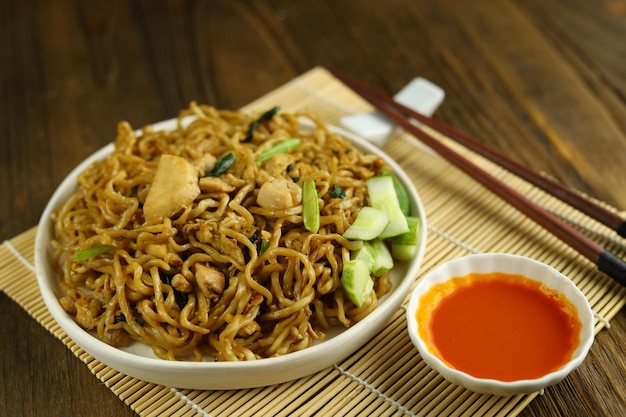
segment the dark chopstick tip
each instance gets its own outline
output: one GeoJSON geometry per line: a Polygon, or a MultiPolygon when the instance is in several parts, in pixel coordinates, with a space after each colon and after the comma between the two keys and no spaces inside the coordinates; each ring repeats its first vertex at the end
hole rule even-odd
{"type": "Polygon", "coordinates": [[[617,282],[626,287],[626,262],[614,254],[606,250],[604,250],[600,253],[597,265],[599,270],[603,272],[612,278],[617,282]]]}

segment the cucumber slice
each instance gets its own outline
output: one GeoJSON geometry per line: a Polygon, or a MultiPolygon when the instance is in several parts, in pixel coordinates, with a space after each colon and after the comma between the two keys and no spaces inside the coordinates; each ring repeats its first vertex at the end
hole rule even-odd
{"type": "Polygon", "coordinates": [[[406,218],[401,208],[393,185],[393,179],[389,176],[376,176],[368,179],[367,184],[371,207],[384,211],[387,215],[389,219],[389,223],[385,229],[378,237],[382,239],[399,235],[409,231],[409,227],[406,218]]]}
{"type": "Polygon", "coordinates": [[[370,275],[370,271],[365,261],[358,259],[354,259],[343,264],[342,280],[344,291],[348,298],[358,307],[362,307],[369,298],[374,286],[374,283],[370,275]]]}
{"type": "Polygon", "coordinates": [[[412,259],[416,255],[417,251],[418,236],[420,224],[419,217],[407,216],[407,222],[410,228],[409,232],[393,237],[391,241],[391,253],[394,259],[401,261],[407,261],[412,259]]]}
{"type": "Polygon", "coordinates": [[[412,245],[392,244],[391,252],[393,259],[400,261],[409,261],[415,257],[417,253],[417,245],[412,245]]]}
{"type": "Polygon", "coordinates": [[[384,211],[364,205],[359,212],[353,223],[343,234],[346,239],[355,240],[371,240],[379,236],[385,229],[389,223],[389,219],[387,215],[384,211]]]}
{"type": "Polygon", "coordinates": [[[393,268],[394,264],[394,260],[392,254],[388,248],[386,243],[380,239],[376,239],[370,242],[373,249],[374,255],[374,262],[371,268],[371,272],[376,276],[380,276],[387,271],[393,268]]]}
{"type": "Polygon", "coordinates": [[[362,247],[356,250],[351,253],[351,259],[359,259],[365,261],[371,271],[374,266],[376,254],[374,249],[372,245],[369,241],[363,241],[362,247]]]}
{"type": "Polygon", "coordinates": [[[394,187],[400,207],[402,212],[408,217],[410,209],[410,204],[407,190],[406,189],[391,169],[385,166],[381,171],[382,175],[391,177],[393,182],[394,187]]]}
{"type": "Polygon", "coordinates": [[[394,267],[394,260],[390,251],[385,242],[379,239],[375,239],[370,241],[364,241],[362,247],[351,254],[353,260],[360,260],[364,261],[373,275],[377,277],[394,267]]]}

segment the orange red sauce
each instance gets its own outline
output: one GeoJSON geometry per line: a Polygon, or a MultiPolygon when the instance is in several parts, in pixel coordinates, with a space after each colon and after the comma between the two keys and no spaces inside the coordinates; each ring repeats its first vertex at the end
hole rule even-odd
{"type": "Polygon", "coordinates": [[[416,315],[419,324],[420,336],[429,346],[430,351],[452,367],[476,377],[508,381],[537,378],[556,370],[568,361],[579,344],[579,333],[582,325],[578,317],[576,307],[562,294],[524,276],[496,272],[485,274],[472,274],[455,278],[434,286],[421,297],[416,315]]]}

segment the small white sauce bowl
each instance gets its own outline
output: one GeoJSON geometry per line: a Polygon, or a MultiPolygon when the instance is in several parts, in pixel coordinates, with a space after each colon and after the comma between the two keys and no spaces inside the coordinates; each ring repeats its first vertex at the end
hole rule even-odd
{"type": "Polygon", "coordinates": [[[477,393],[505,396],[536,392],[559,382],[580,365],[586,356],[594,340],[594,315],[586,298],[573,282],[553,268],[535,260],[522,256],[500,253],[491,253],[465,256],[445,263],[437,267],[424,276],[412,292],[406,311],[408,330],[411,340],[418,350],[425,363],[438,372],[447,380],[477,393]],[[510,274],[518,274],[543,283],[547,286],[564,294],[578,309],[578,317],[582,325],[579,336],[580,341],[570,360],[560,368],[539,378],[512,381],[478,378],[451,367],[430,351],[426,343],[419,335],[419,324],[416,317],[416,312],[419,306],[420,298],[435,284],[472,273],[489,273],[500,272],[510,274]]]}

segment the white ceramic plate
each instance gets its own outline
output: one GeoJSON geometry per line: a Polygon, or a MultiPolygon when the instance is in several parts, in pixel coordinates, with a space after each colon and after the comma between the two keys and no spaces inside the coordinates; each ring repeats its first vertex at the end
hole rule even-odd
{"type": "MultiPolygon", "coordinates": [[[[180,388],[197,389],[240,389],[277,384],[309,375],[329,367],[347,357],[383,329],[393,314],[398,310],[417,276],[426,245],[426,221],[422,204],[412,183],[404,171],[387,155],[374,145],[345,131],[332,128],[352,141],[354,145],[366,152],[381,156],[408,190],[411,202],[411,213],[421,217],[419,254],[410,262],[398,263],[392,271],[393,290],[381,299],[379,306],[363,320],[348,329],[339,328],[327,333],[326,338],[309,348],[282,356],[243,362],[205,362],[169,361],[155,358],[149,346],[137,343],[122,349],[110,346],[80,327],[61,307],[58,300],[63,294],[59,286],[59,278],[53,269],[50,261],[52,229],[50,218],[52,211],[66,200],[75,190],[78,174],[85,170],[92,162],[105,158],[114,149],[112,144],[99,150],[76,167],[65,179],[52,196],[41,217],[35,243],[35,264],[37,277],[44,302],[55,319],[68,336],[84,350],[101,362],[118,371],[149,382],[180,388]]],[[[176,124],[175,119],[154,124],[156,130],[172,130],[176,124]]]]}

